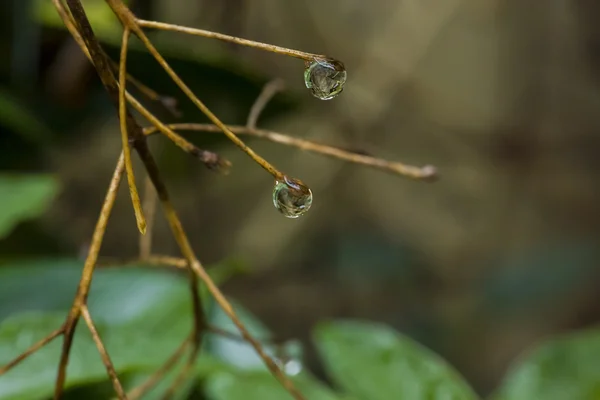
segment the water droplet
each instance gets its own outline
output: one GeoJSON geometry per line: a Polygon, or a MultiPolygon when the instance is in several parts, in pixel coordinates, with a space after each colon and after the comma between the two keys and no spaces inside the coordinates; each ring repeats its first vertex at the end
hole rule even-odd
{"type": "Polygon", "coordinates": [[[312,192],[304,183],[297,179],[291,178],[284,176],[282,181],[276,181],[273,192],[273,202],[275,207],[285,216],[289,218],[298,218],[309,210],[312,204],[312,192]]]}
{"type": "Polygon", "coordinates": [[[347,73],[344,66],[341,62],[333,60],[316,59],[309,64],[308,63],[304,73],[305,86],[310,89],[312,94],[316,97],[322,100],[328,100],[334,98],[342,92],[347,78],[347,73]]]}
{"type": "Polygon", "coordinates": [[[304,350],[302,344],[295,340],[291,340],[282,344],[276,348],[275,355],[275,361],[287,376],[295,376],[301,373],[304,368],[303,360],[304,350]]]}

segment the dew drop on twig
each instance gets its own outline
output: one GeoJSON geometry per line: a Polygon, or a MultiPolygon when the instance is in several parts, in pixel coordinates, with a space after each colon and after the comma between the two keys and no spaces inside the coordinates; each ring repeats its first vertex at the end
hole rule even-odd
{"type": "Polygon", "coordinates": [[[289,218],[298,218],[309,210],[312,204],[312,192],[304,183],[297,179],[291,178],[284,176],[282,181],[275,181],[275,184],[273,192],[273,201],[275,208],[281,212],[285,216],[289,218]]]}
{"type": "Polygon", "coordinates": [[[322,100],[329,100],[340,94],[343,90],[347,77],[347,73],[343,64],[339,61],[322,59],[316,59],[307,65],[304,74],[305,86],[310,89],[311,93],[316,97],[322,100]]]}

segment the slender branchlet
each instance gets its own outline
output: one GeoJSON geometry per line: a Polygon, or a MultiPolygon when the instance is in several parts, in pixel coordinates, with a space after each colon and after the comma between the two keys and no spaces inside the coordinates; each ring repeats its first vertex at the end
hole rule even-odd
{"type": "MultiPolygon", "coordinates": [[[[229,126],[230,130],[238,135],[247,135],[267,140],[283,145],[288,146],[342,160],[386,171],[398,175],[419,180],[432,180],[436,178],[437,173],[435,167],[431,166],[426,166],[420,167],[409,165],[399,162],[391,161],[347,150],[332,146],[287,135],[280,133],[262,129],[252,128],[245,126],[229,126]]],[[[212,124],[192,123],[181,123],[177,124],[169,124],[167,127],[175,131],[191,131],[213,133],[219,133],[220,129],[212,124]]],[[[143,132],[147,135],[153,134],[158,130],[154,127],[146,127],[143,132]]]]}
{"type": "Polygon", "coordinates": [[[128,132],[126,119],[127,105],[125,99],[127,54],[130,32],[128,28],[125,28],[122,36],[121,50],[119,66],[119,85],[118,92],[119,116],[123,150],[125,157],[125,166],[129,189],[138,228],[138,229],[143,236],[146,231],[146,221],[139,196],[132,164],[131,155],[131,149],[129,144],[130,138],[128,132]]]}
{"type": "Polygon", "coordinates": [[[86,305],[85,304],[81,306],[81,314],[90,331],[99,353],[107,371],[116,393],[120,400],[127,400],[127,396],[122,386],[110,357],[101,339],[86,305]]]}
{"type": "Polygon", "coordinates": [[[137,19],[137,24],[141,27],[176,32],[220,40],[240,45],[254,48],[283,55],[301,59],[307,61],[312,61],[316,59],[320,59],[331,60],[331,57],[287,48],[232,36],[210,31],[171,24],[145,20],[137,19]]]}

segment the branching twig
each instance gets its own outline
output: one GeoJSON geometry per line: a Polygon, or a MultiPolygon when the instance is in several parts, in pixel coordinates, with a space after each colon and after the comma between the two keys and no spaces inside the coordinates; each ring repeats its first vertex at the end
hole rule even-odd
{"type": "MultiPolygon", "coordinates": [[[[229,161],[221,159],[218,155],[211,152],[199,149],[191,143],[173,132],[166,132],[161,130],[168,138],[185,151],[198,158],[210,169],[218,170],[220,166],[228,167],[229,161]]],[[[73,18],[65,9],[59,0],[52,0],[55,7],[60,17],[74,39],[88,59],[92,62],[92,58],[83,40],[76,27],[73,18]]],[[[126,98],[139,113],[151,115],[149,111],[138,102],[130,93],[126,92],[126,98]]],[[[104,51],[100,48],[103,55],[112,65],[114,62],[108,58],[104,51]]]]}
{"type": "Polygon", "coordinates": [[[158,370],[157,370],[144,382],[135,388],[131,390],[128,394],[130,400],[136,400],[140,398],[160,381],[168,371],[172,369],[182,356],[188,346],[193,339],[192,334],[183,341],[175,351],[158,370]]]}
{"type": "MultiPolygon", "coordinates": [[[[302,395],[297,391],[292,383],[265,352],[260,344],[249,333],[229,303],[209,276],[195,256],[175,211],[171,203],[165,186],[159,176],[159,172],[143,138],[142,130],[128,113],[126,116],[128,133],[133,140],[133,146],[139,154],[155,187],[176,240],[180,247],[184,256],[194,271],[207,285],[209,290],[219,304],[234,322],[243,335],[253,346],[273,373],[296,399],[303,399],[302,395]]],[[[67,0],[68,5],[75,20],[75,26],[80,33],[103,83],[113,100],[118,104],[118,89],[114,77],[106,67],[108,63],[102,52],[98,50],[99,46],[79,0],[67,0]],[[80,25],[86,25],[83,29],[80,25]]],[[[139,36],[141,31],[139,28],[135,28],[135,20],[130,12],[121,2],[113,0],[107,0],[108,3],[119,16],[130,16],[131,20],[119,18],[139,36]]],[[[158,55],[165,65],[166,64],[160,55],[158,55]]],[[[212,114],[207,108],[207,113],[212,114]]]]}
{"type": "Polygon", "coordinates": [[[256,128],[256,125],[259,117],[265,107],[275,94],[281,91],[285,86],[283,80],[279,79],[275,79],[266,84],[252,106],[247,120],[246,127],[252,129],[256,128]]]}
{"type": "Polygon", "coordinates": [[[115,368],[94,324],[92,318],[86,305],[85,304],[81,306],[81,314],[91,333],[94,341],[110,378],[119,400],[127,400],[127,396],[118,378],[115,368]]]}
{"type": "Polygon", "coordinates": [[[155,219],[157,204],[157,196],[151,181],[147,175],[144,183],[143,206],[144,213],[146,216],[146,228],[147,230],[145,235],[139,235],[139,255],[140,259],[147,259],[150,257],[152,250],[152,237],[155,219]]]}
{"type": "MultiPolygon", "coordinates": [[[[229,126],[230,130],[239,135],[248,135],[268,140],[280,144],[297,148],[303,150],[313,152],[346,161],[359,164],[415,179],[430,179],[435,178],[437,173],[435,167],[431,166],[417,167],[398,162],[388,161],[383,159],[344,150],[339,148],[262,129],[255,129],[242,126],[229,126]]],[[[211,124],[181,123],[168,125],[169,129],[183,131],[193,131],[219,133],[221,129],[211,124]]],[[[155,127],[149,127],[144,129],[144,133],[147,135],[157,132],[155,127]]]]}
{"type": "Polygon", "coordinates": [[[113,10],[124,26],[128,26],[138,37],[151,54],[176,84],[186,95],[202,113],[206,115],[212,123],[219,127],[224,134],[237,146],[268,172],[277,180],[283,180],[285,175],[283,174],[270,163],[255,152],[233,133],[228,128],[193,92],[170,66],[163,57],[157,50],[138,24],[136,18],[126,6],[119,0],[105,0],[113,10]]]}
{"type": "Polygon", "coordinates": [[[173,131],[190,130],[209,132],[223,132],[232,141],[279,181],[287,177],[248,147],[236,134],[245,134],[348,161],[382,169],[394,173],[419,179],[432,177],[435,173],[433,167],[418,168],[363,155],[265,130],[256,129],[256,123],[262,110],[281,84],[276,82],[265,88],[251,110],[246,127],[228,127],[206,107],[172,69],[143,32],[142,27],[175,31],[228,41],[302,59],[308,62],[327,60],[342,66],[339,62],[326,56],[293,50],[212,32],[156,22],[138,20],[120,0],[105,0],[121,21],[124,29],[120,61],[118,65],[108,57],[95,37],[80,0],[66,0],[69,12],[64,7],[61,0],[52,0],[63,22],[84,53],[92,63],[119,113],[123,150],[112,177],[92,238],[74,301],[63,326],[35,344],[6,365],[0,368],[1,375],[62,334],[63,343],[54,393],[55,400],[59,399],[63,391],[71,346],[79,318],[83,317],[91,333],[119,399],[127,399],[116,372],[87,308],[87,298],[100,249],[122,176],[126,170],[138,226],[141,232],[147,229],[150,237],[152,224],[144,221],[144,210],[153,218],[152,195],[146,183],[146,210],[142,209],[136,187],[130,154],[130,145],[139,154],[148,174],[147,180],[153,184],[173,234],[184,258],[151,255],[151,238],[140,241],[140,262],[188,269],[194,316],[194,323],[192,332],[160,369],[145,382],[130,393],[132,399],[139,398],[170,370],[182,356],[186,348],[191,344],[192,350],[184,366],[165,395],[169,397],[190,372],[200,351],[200,345],[203,334],[208,332],[249,343],[265,363],[270,371],[296,400],[304,400],[303,396],[264,349],[262,344],[249,333],[231,305],[210,277],[194,253],[146,142],[146,135],[159,131],[185,151],[199,158],[211,169],[224,169],[230,164],[211,152],[201,150],[173,131]],[[159,95],[127,74],[126,60],[130,33],[134,33],[171,78],[190,99],[214,124],[185,124],[165,125],[126,91],[126,82],[130,82],[149,98],[163,102],[169,108],[170,99],[159,95]],[[212,296],[237,327],[241,336],[208,325],[198,290],[198,277],[204,282],[212,296]],[[154,126],[143,130],[126,107],[127,101],[154,126]]]}
{"type": "Polygon", "coordinates": [[[25,351],[2,367],[0,367],[0,376],[7,372],[33,354],[54,340],[54,339],[63,334],[65,328],[61,328],[54,331],[47,336],[42,339],[31,346],[25,351]]]}
{"type": "Polygon", "coordinates": [[[131,157],[131,149],[129,143],[130,138],[128,134],[126,114],[127,104],[125,100],[126,76],[126,65],[130,32],[128,28],[124,28],[122,39],[119,67],[119,85],[118,94],[119,114],[120,126],[123,150],[125,157],[125,165],[129,189],[135,214],[138,229],[143,236],[146,231],[146,222],[139,196],[135,180],[131,157]]]}
{"type": "Polygon", "coordinates": [[[85,304],[91,283],[94,270],[108,221],[110,215],[116,198],[117,192],[124,170],[124,155],[121,153],[110,184],[94,231],[86,260],[83,267],[82,276],[78,287],[76,296],[63,328],[64,336],[55,388],[54,399],[58,400],[62,393],[66,377],[66,369],[68,362],[70,350],[75,330],[81,311],[81,307],[85,304]]]}

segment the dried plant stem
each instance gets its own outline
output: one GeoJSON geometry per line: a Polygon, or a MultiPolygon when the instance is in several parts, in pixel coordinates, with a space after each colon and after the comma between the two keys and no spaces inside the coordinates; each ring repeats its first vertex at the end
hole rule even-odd
{"type": "Polygon", "coordinates": [[[249,113],[246,125],[246,127],[252,129],[256,128],[256,125],[259,117],[265,107],[275,94],[283,90],[285,86],[283,79],[274,79],[265,85],[262,90],[260,94],[255,101],[249,113]]]}
{"type": "Polygon", "coordinates": [[[154,125],[156,129],[162,133],[187,153],[201,160],[209,169],[216,170],[226,173],[231,165],[231,163],[212,152],[200,149],[173,131],[164,124],[140,103],[132,96],[129,96],[128,99],[131,105],[145,118],[154,125]]]}
{"type": "Polygon", "coordinates": [[[124,154],[121,153],[107,192],[92,238],[87,257],[84,264],[82,275],[73,304],[63,327],[64,335],[63,343],[56,381],[54,399],[57,400],[61,397],[66,377],[66,369],[68,362],[70,351],[75,330],[82,308],[85,304],[91,283],[93,274],[110,214],[114,205],[118,189],[124,170],[124,154]]]}
{"type": "Polygon", "coordinates": [[[145,235],[139,235],[139,259],[146,259],[150,257],[152,248],[152,235],[154,226],[157,204],[157,196],[151,181],[147,175],[144,182],[144,189],[143,202],[142,206],[146,217],[147,230],[145,235]]]}
{"type": "MultiPolygon", "coordinates": [[[[200,149],[177,134],[172,131],[168,132],[161,130],[167,137],[183,150],[198,158],[206,164],[209,169],[218,169],[221,165],[225,167],[230,165],[229,161],[220,159],[218,155],[214,153],[200,149]]],[[[93,63],[93,61],[84,41],[75,26],[75,22],[70,14],[64,8],[60,0],[52,0],[54,5],[65,25],[88,59],[93,63]]],[[[151,120],[148,115],[153,117],[151,113],[136,100],[130,93],[126,92],[127,101],[139,112],[146,116],[147,119],[151,120]]],[[[108,58],[104,52],[100,49],[106,59],[112,64],[114,62],[108,58]]]]}
{"type": "Polygon", "coordinates": [[[182,356],[192,340],[192,335],[190,335],[181,343],[175,351],[158,370],[157,370],[144,382],[130,391],[128,394],[129,400],[136,400],[140,398],[151,389],[163,378],[166,373],[172,369],[182,356]]]}
{"type": "Polygon", "coordinates": [[[256,153],[232,132],[227,127],[192,91],[174,71],[150,41],[138,24],[136,18],[120,0],[105,0],[113,10],[124,26],[128,26],[132,32],[136,34],[143,44],[176,84],[194,104],[198,109],[210,119],[212,123],[219,127],[224,134],[236,145],[276,179],[282,180],[284,175],[266,160],[256,153]]]}
{"type": "Polygon", "coordinates": [[[108,259],[98,263],[98,267],[107,268],[122,268],[139,266],[141,264],[146,266],[169,267],[180,269],[184,269],[188,268],[188,263],[184,258],[162,255],[152,255],[142,258],[138,258],[123,260],[120,259],[116,260],[108,259]]]}
{"type": "MultiPolygon", "coordinates": [[[[141,94],[147,98],[152,101],[158,102],[170,112],[173,116],[177,118],[181,117],[181,112],[177,108],[177,100],[173,97],[161,95],[146,85],[144,84],[128,73],[127,74],[127,82],[133,85],[141,94]]],[[[117,74],[119,66],[111,58],[110,62],[113,69],[117,74]]]]}
{"type": "MultiPolygon", "coordinates": [[[[280,381],[285,388],[298,400],[303,400],[304,398],[271,358],[265,352],[260,345],[249,333],[229,303],[212,280],[195,256],[178,217],[169,199],[168,193],[164,184],[160,178],[157,166],[147,147],[141,128],[131,116],[127,113],[127,124],[128,132],[134,140],[134,147],[139,154],[155,187],[167,219],[184,256],[195,273],[204,281],[212,295],[236,325],[246,340],[250,342],[272,372],[280,381]]],[[[107,66],[108,62],[95,37],[79,0],[66,0],[75,21],[75,25],[88,49],[96,68],[105,87],[113,99],[117,98],[118,90],[116,82],[107,66]]],[[[122,2],[114,0],[106,0],[120,18],[124,24],[132,24],[131,28],[138,36],[141,31],[136,25],[132,15],[122,2]],[[123,15],[130,16],[131,20],[124,19],[123,15]]],[[[156,50],[151,47],[156,54],[156,50]]]]}
{"type": "Polygon", "coordinates": [[[279,54],[293,57],[308,61],[312,61],[316,58],[321,59],[330,59],[327,56],[300,51],[241,38],[210,31],[171,24],[139,19],[135,19],[140,27],[147,28],[171,31],[220,40],[279,54]]]}
{"type": "MultiPolygon", "coordinates": [[[[432,166],[417,167],[398,162],[388,161],[383,159],[347,151],[339,148],[266,130],[249,128],[244,126],[229,126],[230,130],[239,135],[248,135],[268,140],[280,144],[328,156],[334,158],[386,171],[395,174],[415,179],[428,180],[436,177],[436,169],[432,166]]],[[[219,133],[220,129],[211,124],[180,123],[167,125],[170,129],[181,131],[193,131],[219,133]]],[[[149,127],[144,129],[144,133],[148,135],[157,131],[154,127],[149,127]]]]}
{"type": "Polygon", "coordinates": [[[108,353],[101,339],[86,305],[85,304],[81,306],[81,314],[89,329],[107,371],[119,400],[127,400],[127,396],[118,378],[116,371],[108,353]]]}
{"type": "Polygon", "coordinates": [[[23,361],[31,355],[45,346],[51,342],[60,335],[64,333],[64,328],[61,327],[48,335],[31,346],[25,351],[2,367],[0,367],[0,376],[7,372],[14,367],[23,361]]]}
{"type": "Polygon", "coordinates": [[[126,76],[126,65],[130,32],[128,28],[124,28],[122,39],[119,67],[119,114],[122,143],[125,159],[125,166],[129,189],[138,228],[138,229],[143,236],[146,232],[146,221],[139,196],[135,180],[131,157],[131,149],[129,145],[129,137],[127,127],[126,114],[127,104],[125,100],[126,76]]]}
{"type": "MultiPolygon", "coordinates": [[[[157,166],[149,150],[141,128],[134,119],[127,111],[125,106],[125,93],[123,84],[125,80],[125,69],[120,68],[121,85],[118,85],[110,69],[110,64],[94,34],[88,19],[79,0],[67,0],[67,4],[73,17],[75,26],[87,48],[98,73],[103,84],[120,111],[121,124],[127,132],[129,140],[140,156],[155,187],[162,204],[176,240],[179,244],[183,254],[190,263],[197,260],[190,246],[181,224],[169,199],[166,187],[160,178],[157,166]]],[[[200,297],[198,291],[198,278],[191,269],[189,276],[194,315],[194,327],[193,336],[194,356],[198,353],[201,336],[203,329],[206,324],[200,297]]],[[[189,361],[190,365],[195,360],[195,356],[189,361]]],[[[125,26],[125,31],[129,30],[125,26]]]]}

